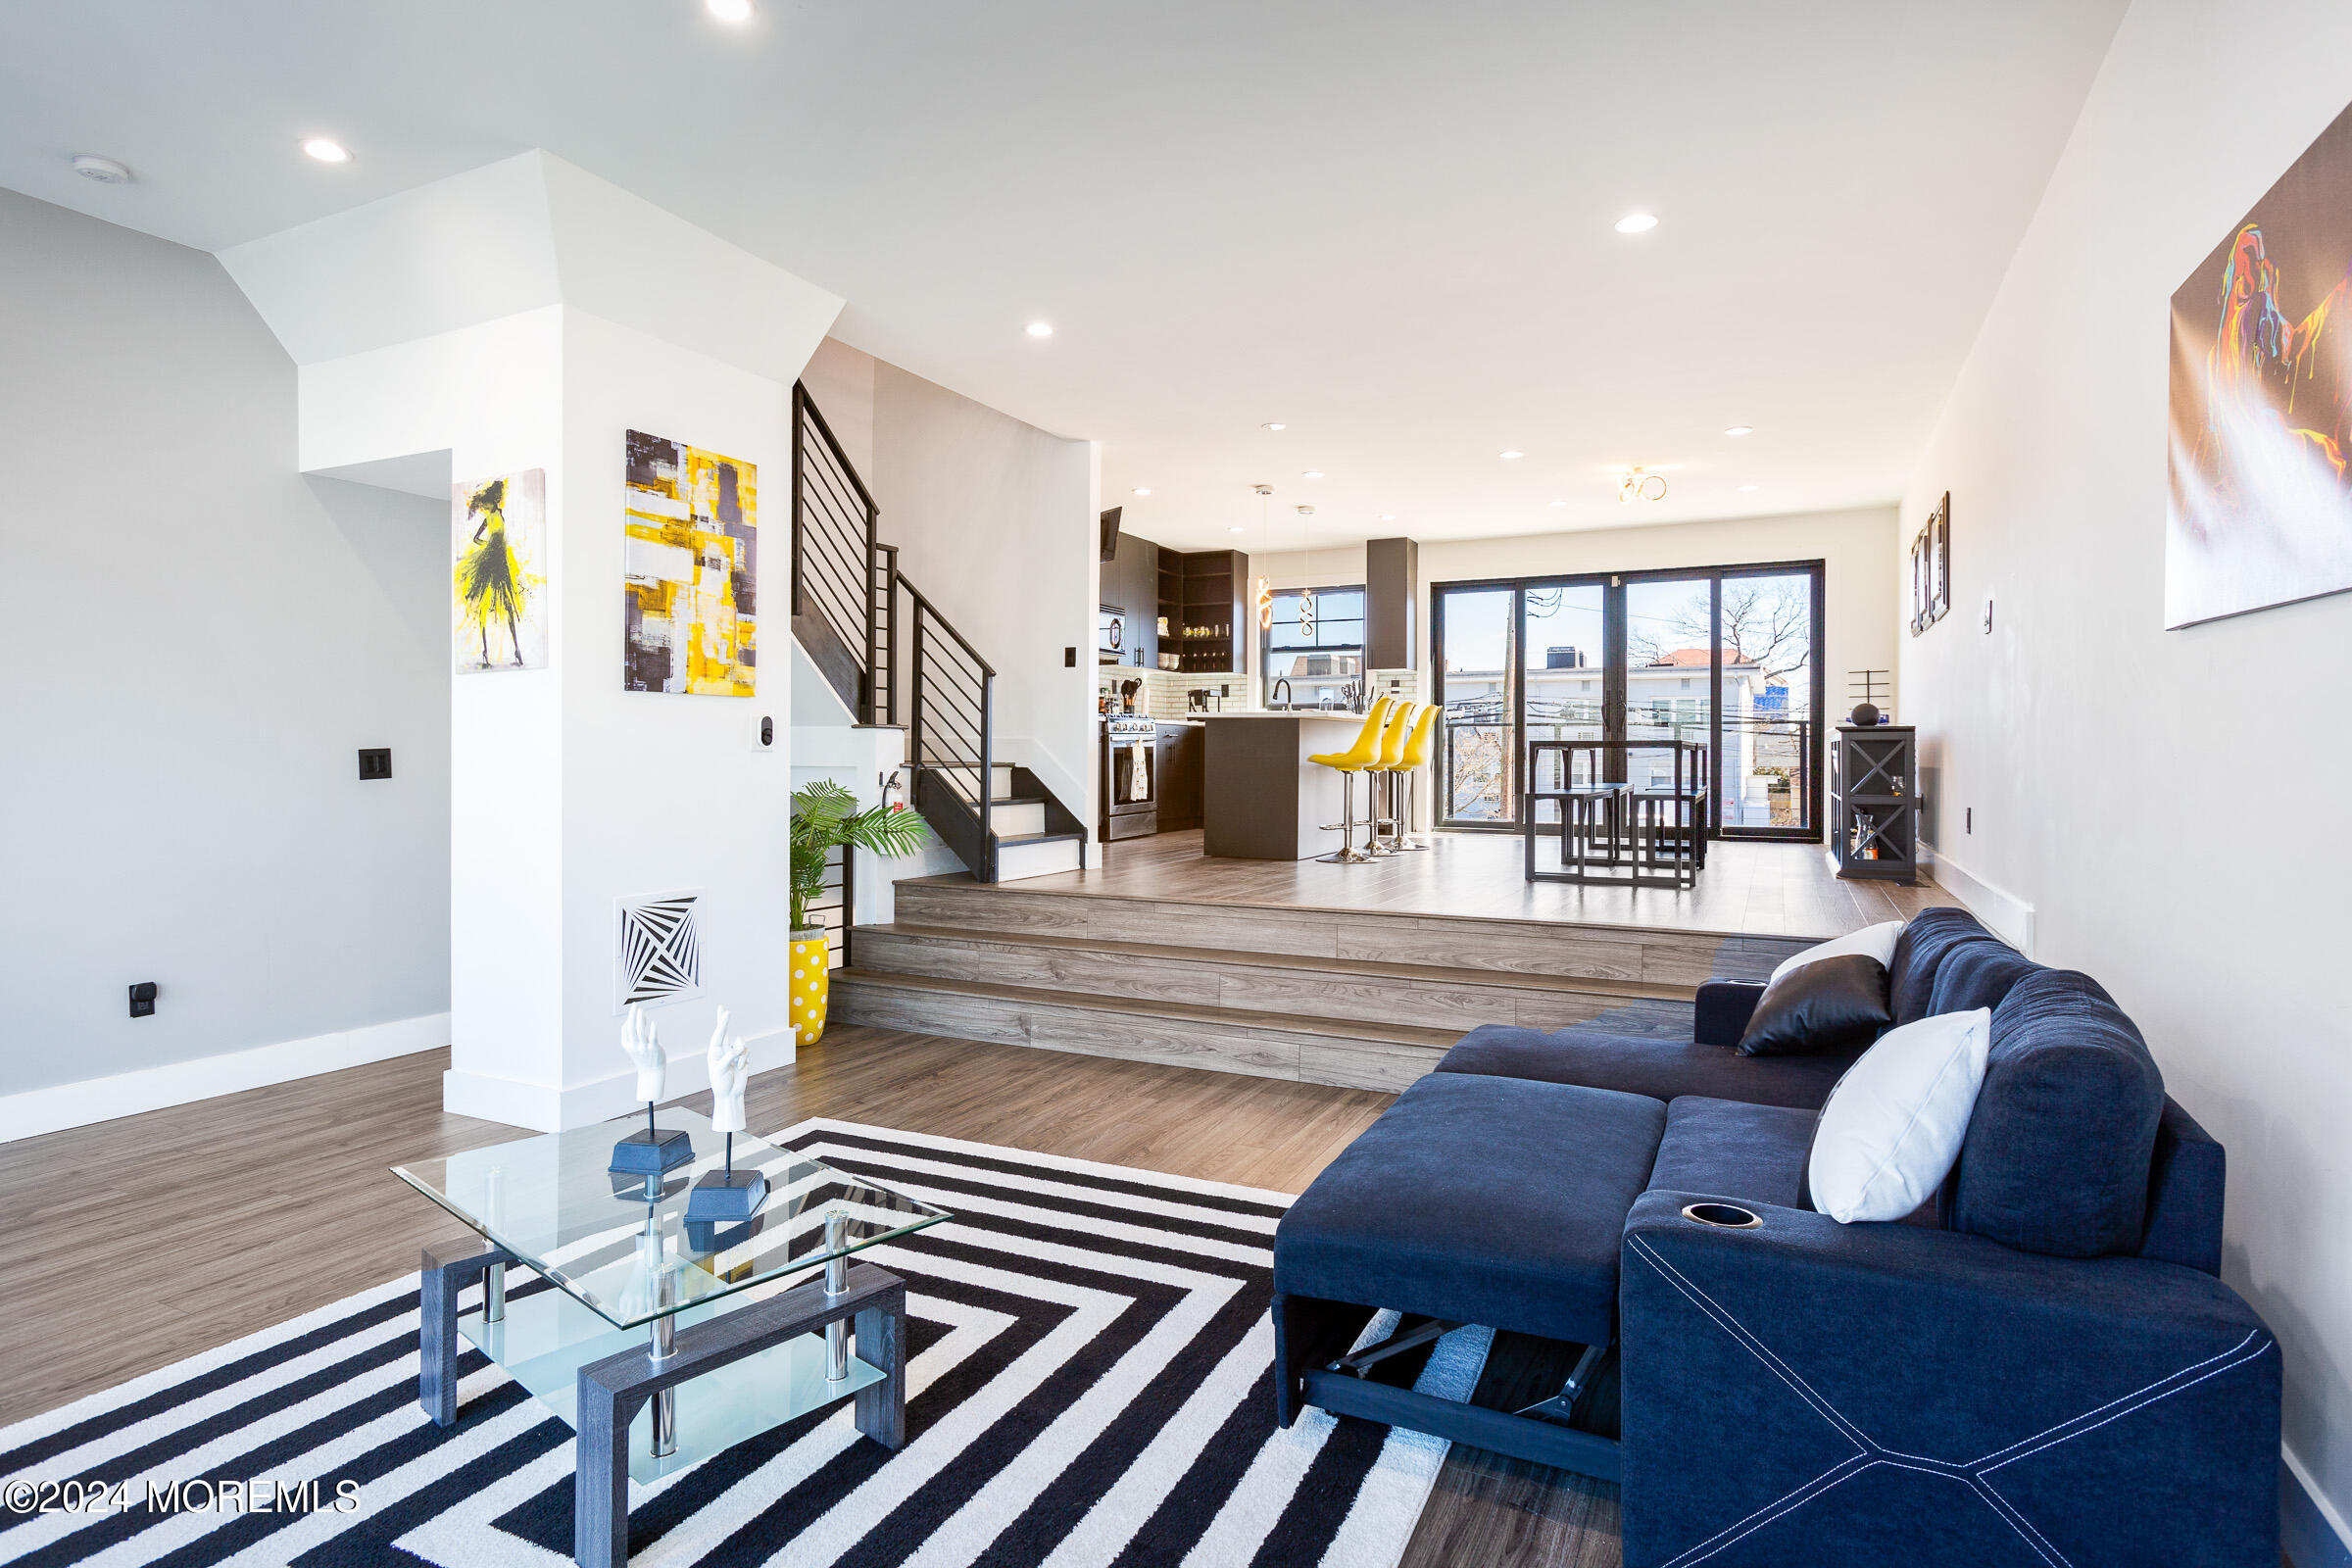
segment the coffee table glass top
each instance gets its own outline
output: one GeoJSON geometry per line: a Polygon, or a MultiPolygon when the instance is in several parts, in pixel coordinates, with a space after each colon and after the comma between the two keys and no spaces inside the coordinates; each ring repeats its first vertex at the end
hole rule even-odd
{"type": "Polygon", "coordinates": [[[724,1168],[726,1138],[696,1112],[671,1107],[658,1113],[660,1129],[689,1134],[694,1157],[656,1178],[609,1173],[614,1143],[645,1124],[642,1115],[394,1167],[393,1173],[618,1328],[643,1325],[668,1313],[799,1272],[953,1217],[945,1210],[743,1133],[734,1134],[734,1168],[763,1173],[769,1197],[750,1221],[707,1223],[686,1220],[689,1197],[700,1175],[724,1168]],[[827,1250],[824,1218],[833,1211],[847,1217],[843,1245],[827,1250]],[[677,1278],[669,1304],[657,1303],[661,1276],[666,1269],[677,1278]]]}

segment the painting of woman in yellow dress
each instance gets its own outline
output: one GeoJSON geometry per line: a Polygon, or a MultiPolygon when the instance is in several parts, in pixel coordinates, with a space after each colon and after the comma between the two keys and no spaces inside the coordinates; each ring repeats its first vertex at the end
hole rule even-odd
{"type": "Polygon", "coordinates": [[[457,485],[452,502],[455,539],[456,668],[462,673],[545,667],[546,661],[545,577],[538,568],[545,536],[545,470],[533,470],[457,485]]]}

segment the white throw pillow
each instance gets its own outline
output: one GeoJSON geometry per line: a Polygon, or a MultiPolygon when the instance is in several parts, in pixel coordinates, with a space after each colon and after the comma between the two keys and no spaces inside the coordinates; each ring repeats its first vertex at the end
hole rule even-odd
{"type": "Polygon", "coordinates": [[[1942,1184],[1958,1157],[1986,1066],[1989,1042],[1988,1008],[1927,1017],[1885,1033],[1838,1080],[1821,1113],[1806,1170],[1812,1206],[1841,1223],[1897,1220],[1912,1212],[1942,1184]]]}
{"type": "Polygon", "coordinates": [[[1897,920],[1875,925],[1812,947],[1784,960],[1771,972],[1770,981],[1777,981],[1793,969],[1824,958],[1848,955],[1865,955],[1873,957],[1884,967],[1889,967],[1894,949],[1904,927],[1904,922],[1897,920]]]}

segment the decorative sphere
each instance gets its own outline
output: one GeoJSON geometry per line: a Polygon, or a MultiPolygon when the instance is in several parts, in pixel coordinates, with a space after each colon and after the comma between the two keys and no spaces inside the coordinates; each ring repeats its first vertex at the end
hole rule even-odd
{"type": "Polygon", "coordinates": [[[1876,706],[1867,701],[1856,706],[1850,715],[1850,722],[1857,727],[1875,727],[1881,720],[1881,713],[1876,706]]]}

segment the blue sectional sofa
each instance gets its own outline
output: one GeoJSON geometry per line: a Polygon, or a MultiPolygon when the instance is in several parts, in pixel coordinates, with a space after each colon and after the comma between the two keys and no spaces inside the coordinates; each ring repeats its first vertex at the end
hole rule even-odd
{"type": "Polygon", "coordinates": [[[1803,1178],[1818,1109],[1853,1056],[1740,1056],[1733,1050],[1763,986],[1725,981],[1701,989],[1691,1042],[1488,1026],[1473,1032],[1319,1177],[1280,1225],[1274,1266],[1278,1417],[1287,1425],[1311,1403],[1623,1481],[1624,1558],[1630,1568],[1760,1564],[2188,1564],[2277,1568],[2280,1355],[2264,1323],[2220,1278],[2224,1151],[2168,1096],[2134,1026],[2089,977],[2033,964],[1958,909],[1931,909],[1908,922],[1888,967],[1893,1022],[1984,1006],[1992,1013],[1989,1061],[1958,1162],[1936,1199],[1902,1222],[1841,1225],[1806,1205],[1803,1178]],[[1474,1323],[1586,1348],[1548,1419],[1467,1406],[1414,1392],[1388,1353],[1474,1323]],[[1365,1345],[1374,1308],[1401,1313],[1394,1339],[1365,1345]]]}

